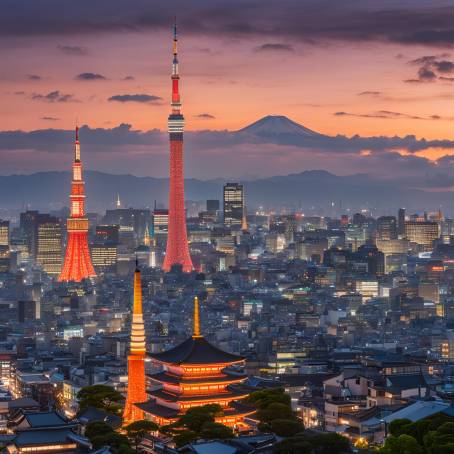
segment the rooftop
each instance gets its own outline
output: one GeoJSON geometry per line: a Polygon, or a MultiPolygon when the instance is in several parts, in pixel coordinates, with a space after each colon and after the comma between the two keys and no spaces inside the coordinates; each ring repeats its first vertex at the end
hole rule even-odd
{"type": "Polygon", "coordinates": [[[244,357],[226,352],[212,345],[202,336],[192,336],[182,343],[171,349],[160,353],[149,353],[148,355],[152,358],[163,363],[195,365],[202,364],[230,364],[243,361],[244,357]]]}

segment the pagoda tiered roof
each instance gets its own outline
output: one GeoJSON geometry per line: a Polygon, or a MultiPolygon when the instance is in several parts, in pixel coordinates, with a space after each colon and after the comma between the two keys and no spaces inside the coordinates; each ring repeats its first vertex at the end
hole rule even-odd
{"type": "Polygon", "coordinates": [[[164,352],[158,353],[149,353],[148,355],[157,361],[168,364],[186,364],[190,365],[217,364],[232,364],[244,361],[244,357],[234,354],[226,352],[209,343],[203,336],[192,336],[185,341],[173,348],[164,352]]]}
{"type": "MultiPolygon", "coordinates": [[[[165,419],[172,420],[177,419],[181,415],[178,409],[170,408],[159,404],[153,399],[149,400],[149,401],[141,403],[137,403],[136,406],[143,410],[146,413],[152,414],[165,419]]],[[[232,402],[230,407],[223,409],[223,416],[227,417],[232,416],[244,416],[249,415],[255,412],[257,410],[253,407],[248,405],[241,402],[232,402]]]]}
{"type": "Polygon", "coordinates": [[[225,392],[213,394],[196,394],[192,395],[186,394],[180,394],[172,393],[163,389],[159,389],[151,391],[147,391],[149,395],[169,402],[180,402],[203,401],[211,401],[215,402],[219,400],[239,399],[243,398],[249,394],[247,390],[239,388],[227,387],[229,392],[225,392]]]}
{"type": "Polygon", "coordinates": [[[225,369],[221,372],[225,375],[212,376],[196,377],[181,376],[169,373],[168,371],[162,371],[152,374],[148,374],[148,377],[158,382],[178,385],[179,384],[196,384],[208,382],[211,383],[229,383],[240,382],[244,381],[247,376],[245,373],[239,372],[232,373],[225,369]]]}

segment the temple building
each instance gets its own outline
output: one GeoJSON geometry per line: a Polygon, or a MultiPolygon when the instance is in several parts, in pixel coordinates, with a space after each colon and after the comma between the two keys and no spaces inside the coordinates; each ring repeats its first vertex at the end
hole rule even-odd
{"type": "Polygon", "coordinates": [[[198,298],[194,298],[194,324],[193,335],[181,344],[167,351],[149,355],[154,362],[162,366],[162,370],[157,373],[148,375],[148,402],[136,405],[143,410],[145,419],[152,420],[161,426],[174,422],[191,407],[201,406],[209,404],[219,404],[223,409],[223,416],[217,417],[215,421],[240,430],[248,426],[244,422],[244,418],[256,410],[240,402],[248,396],[248,392],[240,385],[247,379],[242,369],[244,365],[244,358],[221,350],[209,343],[200,332],[199,311],[198,298]]]}

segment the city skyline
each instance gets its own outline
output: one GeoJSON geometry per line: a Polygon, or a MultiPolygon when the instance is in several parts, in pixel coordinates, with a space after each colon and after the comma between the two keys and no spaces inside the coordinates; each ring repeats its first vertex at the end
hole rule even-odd
{"type": "MultiPolygon", "coordinates": [[[[368,173],[401,176],[444,173],[451,179],[454,174],[450,156],[454,147],[450,107],[453,68],[449,22],[454,12],[449,2],[437,1],[428,7],[422,2],[381,2],[380,6],[370,2],[318,8],[314,2],[287,2],[287,8],[279,14],[273,14],[272,2],[245,2],[243,8],[229,8],[221,1],[214,8],[201,1],[178,17],[183,36],[184,101],[187,106],[187,151],[191,158],[187,166],[187,176],[212,178],[233,175],[224,152],[234,153],[245,160],[240,178],[253,178],[313,169],[323,169],[339,174],[368,173]],[[236,139],[232,133],[269,114],[284,115],[310,129],[331,137],[346,135],[342,148],[335,140],[314,148],[306,144],[293,145],[266,140],[259,143],[236,139]],[[375,138],[374,144],[356,144],[350,137],[356,135],[375,138]]],[[[168,101],[166,86],[168,67],[166,56],[169,50],[166,34],[178,4],[172,9],[159,6],[151,11],[147,3],[139,3],[124,16],[120,14],[123,2],[110,2],[110,17],[83,22],[89,5],[68,6],[65,15],[49,1],[40,2],[40,11],[47,13],[32,18],[35,6],[31,2],[19,20],[14,5],[6,5],[2,30],[4,44],[0,50],[3,60],[9,62],[1,71],[0,149],[3,164],[1,174],[30,173],[43,170],[44,161],[50,169],[67,169],[68,162],[62,139],[71,131],[78,117],[87,141],[87,169],[158,176],[164,173],[167,153],[163,131],[168,101]],[[46,24],[50,18],[56,26],[49,28],[46,24]],[[114,152],[117,159],[108,159],[114,152]]]]}
{"type": "Polygon", "coordinates": [[[0,18],[0,183],[0,378],[2,446],[7,453],[52,452],[99,454],[264,453],[268,454],[335,453],[389,454],[454,452],[454,123],[451,106],[454,95],[454,0],[345,1],[331,0],[204,0],[164,2],[112,0],[65,2],[58,0],[3,0],[0,18]]]}

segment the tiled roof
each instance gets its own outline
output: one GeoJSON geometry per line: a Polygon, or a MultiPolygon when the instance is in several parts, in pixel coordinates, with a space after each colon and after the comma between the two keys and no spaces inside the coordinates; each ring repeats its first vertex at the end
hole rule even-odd
{"type": "Polygon", "coordinates": [[[228,364],[242,361],[245,359],[240,356],[226,352],[212,345],[203,337],[190,337],[185,341],[172,349],[159,353],[149,353],[150,357],[166,363],[181,364],[215,364],[224,363],[228,364]]]}
{"type": "Polygon", "coordinates": [[[67,421],[62,417],[55,412],[41,412],[37,413],[25,413],[25,418],[32,428],[43,427],[67,426],[67,421]]]}

